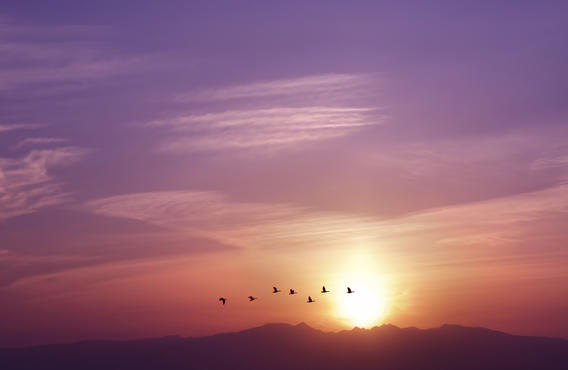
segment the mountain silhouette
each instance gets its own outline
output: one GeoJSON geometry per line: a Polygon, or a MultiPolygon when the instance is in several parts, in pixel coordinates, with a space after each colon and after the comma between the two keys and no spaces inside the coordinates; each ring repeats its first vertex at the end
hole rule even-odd
{"type": "Polygon", "coordinates": [[[385,325],[368,330],[356,328],[352,330],[333,333],[323,333],[303,323],[295,326],[286,324],[270,324],[238,332],[195,338],[169,337],[129,341],[88,341],[76,343],[0,349],[0,370],[43,369],[73,370],[78,369],[126,369],[245,369],[249,370],[266,369],[395,369],[399,370],[414,369],[513,369],[517,370],[534,369],[568,369],[568,340],[538,337],[516,336],[487,329],[447,325],[433,329],[401,328],[391,325],[385,325]]]}

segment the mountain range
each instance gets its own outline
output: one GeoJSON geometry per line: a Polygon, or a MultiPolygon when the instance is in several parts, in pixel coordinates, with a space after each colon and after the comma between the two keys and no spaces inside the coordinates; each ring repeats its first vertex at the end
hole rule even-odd
{"type": "Polygon", "coordinates": [[[401,328],[388,324],[366,330],[357,328],[347,331],[327,333],[312,328],[303,323],[298,325],[280,324],[270,324],[238,332],[193,338],[184,338],[176,336],[130,341],[87,341],[69,344],[59,344],[20,348],[10,348],[0,349],[0,369],[6,370],[41,369],[74,370],[81,369],[113,370],[148,369],[245,369],[249,370],[266,369],[395,369],[399,370],[414,369],[513,369],[517,370],[534,369],[568,369],[568,340],[541,337],[517,336],[482,328],[447,325],[433,329],[401,328]]]}

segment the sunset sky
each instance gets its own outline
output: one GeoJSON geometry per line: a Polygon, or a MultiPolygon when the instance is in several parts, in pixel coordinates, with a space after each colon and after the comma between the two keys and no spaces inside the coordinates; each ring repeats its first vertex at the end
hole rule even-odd
{"type": "Polygon", "coordinates": [[[187,1],[7,1],[0,8],[0,347],[97,339],[122,339],[172,335],[195,336],[239,330],[272,322],[300,323],[331,331],[391,323],[398,326],[434,327],[447,323],[487,327],[516,334],[568,337],[568,2],[505,1],[249,2],[187,1]],[[321,295],[322,284],[332,292],[321,295]],[[305,304],[308,294],[317,302],[305,304]],[[283,291],[272,295],[272,285],[283,291]],[[249,304],[249,294],[260,298],[249,304]],[[290,297],[289,287],[300,293],[290,297]],[[225,307],[217,299],[228,297],[225,307]],[[349,285],[356,294],[344,293],[349,285]]]}

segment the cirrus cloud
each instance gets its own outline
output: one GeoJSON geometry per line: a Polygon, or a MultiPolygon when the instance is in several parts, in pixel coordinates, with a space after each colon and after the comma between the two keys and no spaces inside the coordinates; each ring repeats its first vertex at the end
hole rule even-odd
{"type": "Polygon", "coordinates": [[[70,195],[63,190],[61,183],[54,178],[50,171],[54,168],[71,164],[76,162],[86,154],[86,150],[75,147],[62,147],[45,150],[33,150],[23,157],[17,158],[0,158],[0,221],[13,217],[34,212],[38,209],[68,201],[70,195]]]}
{"type": "Polygon", "coordinates": [[[274,150],[292,147],[301,144],[345,136],[360,129],[384,123],[386,117],[376,105],[367,103],[374,93],[369,82],[375,79],[374,75],[329,74],[259,82],[217,89],[209,89],[202,91],[195,91],[177,96],[173,101],[187,104],[190,109],[182,108],[176,113],[150,121],[144,126],[165,131],[167,136],[159,146],[160,150],[174,152],[213,151],[232,149],[253,149],[274,150]],[[209,107],[204,112],[196,113],[192,104],[197,104],[209,107]]]}

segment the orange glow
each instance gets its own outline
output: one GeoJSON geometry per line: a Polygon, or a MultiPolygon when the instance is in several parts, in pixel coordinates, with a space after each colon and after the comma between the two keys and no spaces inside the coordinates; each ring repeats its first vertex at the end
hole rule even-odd
{"type": "Polygon", "coordinates": [[[385,285],[384,278],[381,274],[379,268],[374,261],[373,256],[361,251],[346,262],[341,278],[344,282],[336,281],[337,291],[333,298],[335,316],[341,321],[350,325],[367,328],[372,327],[380,323],[387,313],[388,303],[388,295],[385,285]],[[347,294],[347,285],[355,292],[352,294],[347,294]]]}

